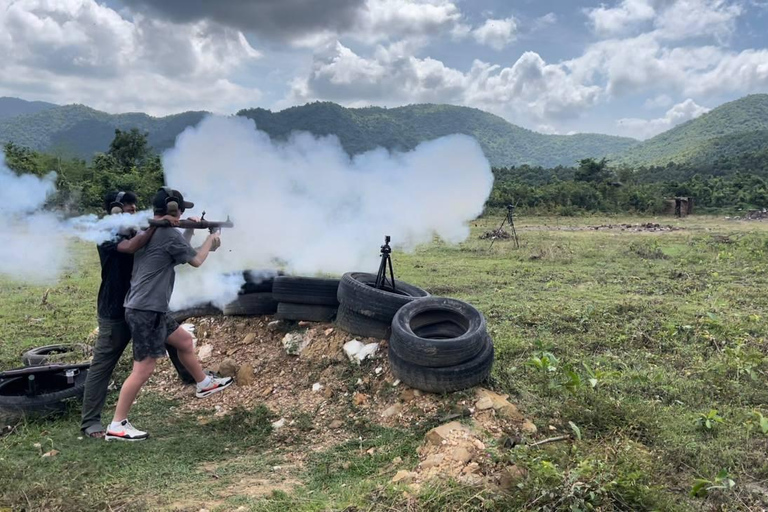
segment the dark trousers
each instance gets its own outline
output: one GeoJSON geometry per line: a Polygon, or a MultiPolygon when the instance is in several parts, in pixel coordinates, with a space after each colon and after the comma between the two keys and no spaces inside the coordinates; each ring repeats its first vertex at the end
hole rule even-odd
{"type": "MultiPolygon", "coordinates": [[[[98,318],[99,333],[94,348],[93,358],[86,379],[83,402],[81,429],[87,432],[90,427],[101,430],[101,413],[105,403],[112,374],[131,338],[130,329],[124,319],[112,319],[98,318]]],[[[180,361],[175,347],[165,344],[170,358],[180,377],[186,383],[194,383],[195,381],[180,361]]]]}

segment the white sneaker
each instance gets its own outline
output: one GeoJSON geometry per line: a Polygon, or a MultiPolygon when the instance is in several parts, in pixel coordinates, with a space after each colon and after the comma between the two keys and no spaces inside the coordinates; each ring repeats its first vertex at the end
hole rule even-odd
{"type": "Polygon", "coordinates": [[[196,390],[196,398],[202,398],[206,397],[210,395],[221,391],[232,384],[234,380],[232,377],[221,378],[217,378],[213,377],[211,383],[207,387],[203,388],[198,384],[196,390]]]}
{"type": "Polygon", "coordinates": [[[127,419],[120,422],[121,428],[117,429],[114,429],[110,426],[107,430],[105,436],[106,441],[114,440],[125,441],[141,441],[146,439],[150,436],[148,433],[139,430],[132,426],[127,419]]]}

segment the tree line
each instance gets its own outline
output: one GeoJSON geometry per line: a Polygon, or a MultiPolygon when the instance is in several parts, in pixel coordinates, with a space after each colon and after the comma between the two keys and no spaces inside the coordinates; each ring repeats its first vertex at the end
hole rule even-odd
{"type": "Polygon", "coordinates": [[[528,212],[567,215],[596,212],[609,213],[662,213],[669,207],[668,200],[680,196],[694,198],[694,212],[719,212],[768,208],[768,151],[720,158],[706,164],[672,163],[665,166],[633,167],[627,165],[611,166],[607,160],[583,159],[577,167],[560,167],[549,169],[527,166],[494,168],[495,183],[488,203],[488,207],[497,208],[512,204],[528,212]]]}
{"type": "MultiPolygon", "coordinates": [[[[627,165],[613,166],[608,160],[583,159],[578,166],[547,168],[527,166],[493,168],[495,183],[486,206],[497,209],[512,203],[526,212],[565,215],[585,213],[660,213],[668,207],[667,199],[679,196],[693,196],[696,211],[752,209],[768,208],[768,150],[716,159],[706,164],[672,163],[665,166],[632,167],[627,165]]],[[[57,193],[49,201],[49,206],[80,213],[101,210],[105,193],[115,190],[133,190],[141,200],[147,201],[163,183],[163,171],[161,159],[148,143],[148,134],[135,129],[124,131],[117,129],[108,150],[95,155],[91,162],[74,158],[65,159],[10,143],[4,145],[5,164],[16,173],[30,173],[40,177],[54,170],[57,174],[57,193]]]]}

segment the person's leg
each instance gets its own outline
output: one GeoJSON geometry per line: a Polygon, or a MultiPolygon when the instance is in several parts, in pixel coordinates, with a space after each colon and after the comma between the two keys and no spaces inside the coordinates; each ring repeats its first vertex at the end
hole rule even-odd
{"type": "Polygon", "coordinates": [[[115,368],[130,339],[130,331],[124,319],[116,320],[99,318],[99,334],[95,345],[92,361],[86,379],[81,420],[81,430],[87,435],[93,437],[103,437],[104,429],[101,423],[101,414],[107,396],[110,379],[115,368]]]}
{"type": "Polygon", "coordinates": [[[165,341],[166,333],[163,321],[164,315],[156,312],[126,309],[125,316],[133,337],[133,347],[134,363],[132,372],[123,385],[121,389],[113,420],[106,432],[105,439],[108,441],[113,440],[136,441],[148,438],[148,434],[133,427],[127,419],[129,411],[141,388],[151,376],[156,364],[156,360],[165,354],[165,341]]]}
{"type": "Polygon", "coordinates": [[[133,369],[130,375],[124,383],[121,389],[113,420],[113,422],[120,422],[127,419],[130,408],[138,395],[141,388],[148,380],[155,368],[156,360],[152,358],[147,358],[141,361],[134,361],[133,369]]]}
{"type": "Polygon", "coordinates": [[[202,382],[206,376],[198,359],[194,351],[193,339],[190,333],[181,327],[177,327],[167,338],[167,343],[176,349],[179,360],[189,372],[197,383],[202,382]]]}
{"type": "Polygon", "coordinates": [[[169,316],[166,315],[167,344],[177,349],[178,356],[180,360],[194,378],[196,382],[196,397],[203,398],[221,391],[233,383],[232,377],[224,378],[220,378],[209,376],[204,373],[201,365],[194,351],[193,339],[190,333],[180,327],[178,323],[169,316]]]}

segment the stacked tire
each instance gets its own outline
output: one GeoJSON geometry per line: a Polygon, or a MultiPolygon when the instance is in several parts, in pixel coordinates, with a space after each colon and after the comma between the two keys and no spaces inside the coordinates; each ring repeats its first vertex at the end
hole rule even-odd
{"type": "Polygon", "coordinates": [[[337,297],[340,279],[285,276],[278,276],[274,281],[272,295],[277,302],[276,317],[280,319],[294,321],[329,322],[336,316],[339,303],[337,297]]]}
{"type": "Polygon", "coordinates": [[[270,315],[276,313],[278,304],[272,293],[275,279],[280,275],[274,271],[247,270],[242,273],[244,282],[239,292],[237,299],[224,306],[223,310],[223,314],[229,316],[253,316],[270,315]]]}
{"type": "Polygon", "coordinates": [[[396,281],[394,288],[388,285],[381,289],[375,287],[376,279],[376,274],[356,272],[351,272],[343,275],[339,284],[338,293],[339,308],[336,320],[336,325],[343,330],[356,335],[382,339],[388,339],[393,319],[399,310],[414,299],[428,297],[429,293],[422,289],[401,281],[396,281]]]}
{"type": "Polygon", "coordinates": [[[494,359],[494,349],[492,340],[487,331],[486,321],[482,314],[469,304],[451,298],[430,297],[412,301],[401,308],[393,318],[388,352],[391,369],[394,376],[408,386],[424,391],[436,393],[452,392],[472,387],[486,380],[490,374],[494,359]]]}

